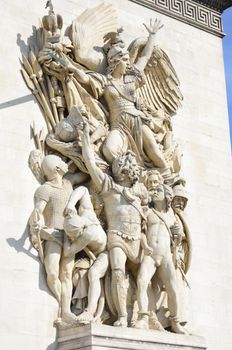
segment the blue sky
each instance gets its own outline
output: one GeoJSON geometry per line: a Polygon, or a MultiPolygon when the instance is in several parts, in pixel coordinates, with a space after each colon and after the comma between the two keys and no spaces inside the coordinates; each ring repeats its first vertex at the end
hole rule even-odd
{"type": "Polygon", "coordinates": [[[228,106],[229,115],[230,123],[230,136],[232,141],[232,8],[228,8],[223,14],[223,29],[226,34],[226,35],[223,39],[224,58],[225,66],[225,71],[227,88],[228,106]]]}

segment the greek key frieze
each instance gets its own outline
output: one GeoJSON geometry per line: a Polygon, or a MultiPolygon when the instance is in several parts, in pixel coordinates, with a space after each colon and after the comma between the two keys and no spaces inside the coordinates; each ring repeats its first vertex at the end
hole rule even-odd
{"type": "Polygon", "coordinates": [[[221,13],[220,12],[203,5],[192,0],[129,0],[131,1],[147,7],[152,9],[156,11],[167,15],[171,17],[179,20],[215,35],[222,37],[223,36],[222,27],[221,13]]]}

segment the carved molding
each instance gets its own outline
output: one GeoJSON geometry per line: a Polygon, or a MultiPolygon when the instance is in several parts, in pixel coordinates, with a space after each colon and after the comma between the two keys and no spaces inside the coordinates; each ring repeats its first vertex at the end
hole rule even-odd
{"type": "Polygon", "coordinates": [[[232,4],[230,0],[194,0],[197,2],[207,6],[211,8],[212,9],[218,10],[218,11],[222,12],[227,9],[227,8],[232,6],[232,4]]]}
{"type": "Polygon", "coordinates": [[[147,7],[156,11],[167,15],[171,17],[208,32],[219,37],[223,37],[222,25],[221,12],[210,8],[204,5],[191,0],[129,0],[131,1],[147,7]]]}

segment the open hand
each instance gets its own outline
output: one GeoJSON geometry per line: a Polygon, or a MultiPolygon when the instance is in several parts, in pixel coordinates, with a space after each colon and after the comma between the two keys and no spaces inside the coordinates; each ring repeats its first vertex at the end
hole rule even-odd
{"type": "Polygon", "coordinates": [[[150,21],[149,25],[143,24],[147,30],[150,35],[155,35],[158,31],[159,30],[163,27],[163,24],[161,24],[161,21],[157,19],[154,20],[150,19],[150,21]]]}
{"type": "Polygon", "coordinates": [[[89,124],[83,121],[84,122],[79,123],[78,126],[78,132],[81,138],[89,139],[89,124]]]}
{"type": "Polygon", "coordinates": [[[89,135],[89,124],[87,123],[83,123],[83,132],[85,136],[89,135]]]}
{"type": "Polygon", "coordinates": [[[150,246],[146,245],[148,246],[144,247],[144,254],[150,256],[152,255],[153,251],[153,250],[150,246]]]}
{"type": "Polygon", "coordinates": [[[176,222],[175,221],[174,226],[173,224],[170,228],[173,235],[176,236],[181,235],[181,229],[180,225],[176,222]]]}
{"type": "Polygon", "coordinates": [[[39,248],[39,240],[37,235],[36,234],[32,234],[31,239],[32,244],[37,251],[39,248]]]}

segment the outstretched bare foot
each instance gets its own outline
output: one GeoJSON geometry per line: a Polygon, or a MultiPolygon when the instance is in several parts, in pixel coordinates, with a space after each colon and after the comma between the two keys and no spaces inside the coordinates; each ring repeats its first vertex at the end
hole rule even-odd
{"type": "Polygon", "coordinates": [[[119,317],[117,321],[114,322],[114,326],[119,327],[125,327],[123,328],[127,327],[127,316],[123,316],[119,317]]]}
{"type": "Polygon", "coordinates": [[[105,309],[102,314],[102,315],[95,317],[94,316],[93,322],[98,324],[102,324],[102,323],[110,318],[110,315],[105,309]]]}
{"type": "Polygon", "coordinates": [[[54,322],[55,327],[56,326],[60,326],[58,325],[62,324],[62,320],[61,317],[58,317],[54,322]]]}
{"type": "Polygon", "coordinates": [[[189,334],[187,330],[182,326],[181,326],[179,322],[176,322],[171,320],[171,329],[174,333],[183,334],[189,334]]]}
{"type": "Polygon", "coordinates": [[[134,325],[135,328],[142,329],[148,329],[148,320],[143,318],[139,320],[136,320],[135,324],[134,325]]]}
{"type": "Polygon", "coordinates": [[[93,320],[93,314],[92,314],[86,310],[83,312],[78,316],[77,317],[77,322],[81,324],[88,324],[92,322],[93,320]]]}
{"type": "Polygon", "coordinates": [[[69,312],[71,313],[63,313],[62,318],[62,322],[64,322],[68,324],[73,324],[77,322],[77,316],[73,313],[69,312]]]}

